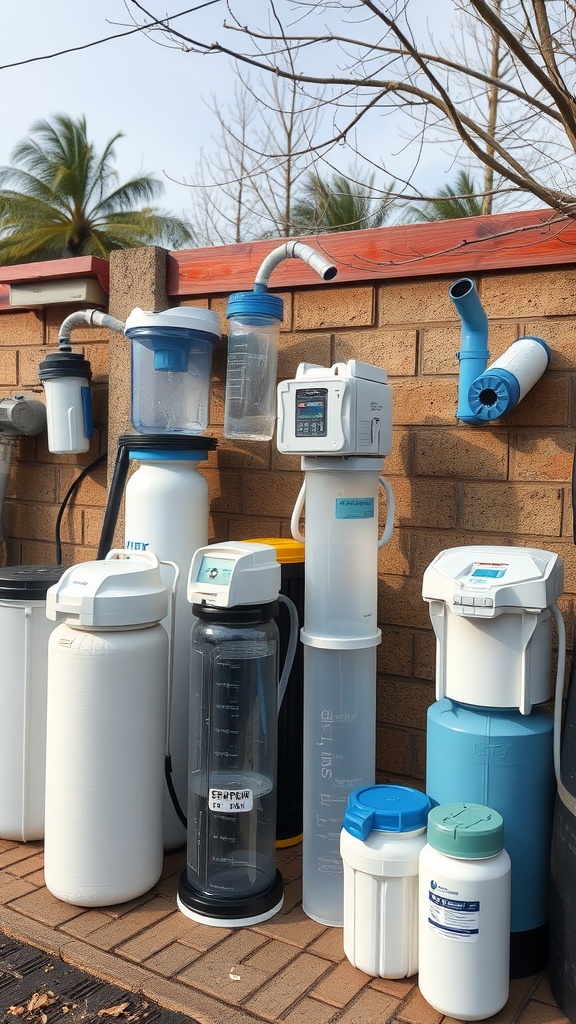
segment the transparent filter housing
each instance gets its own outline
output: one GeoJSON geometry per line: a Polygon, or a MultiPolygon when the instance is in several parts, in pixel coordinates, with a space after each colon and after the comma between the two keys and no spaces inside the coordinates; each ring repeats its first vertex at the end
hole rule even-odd
{"type": "Polygon", "coordinates": [[[193,604],[193,613],[199,617],[192,631],[191,668],[187,868],[180,885],[178,905],[187,916],[206,924],[231,927],[264,921],[280,908],[283,898],[283,884],[275,864],[278,652],[280,635],[273,617],[277,612],[277,601],[264,606],[215,609],[193,604]]]}
{"type": "Polygon", "coordinates": [[[283,303],[281,299],[265,292],[253,293],[236,293],[230,296],[227,311],[229,326],[224,425],[224,435],[229,438],[238,438],[256,440],[270,440],[273,435],[276,417],[276,393],[279,337],[280,326],[283,316],[283,303]]]}

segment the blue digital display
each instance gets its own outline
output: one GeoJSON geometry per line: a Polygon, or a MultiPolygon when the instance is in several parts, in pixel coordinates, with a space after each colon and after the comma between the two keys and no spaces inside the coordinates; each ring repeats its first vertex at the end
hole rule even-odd
{"type": "Polygon", "coordinates": [[[471,576],[474,578],[484,578],[497,579],[502,577],[505,573],[506,567],[497,567],[492,568],[486,567],[478,567],[473,570],[471,576]]]}

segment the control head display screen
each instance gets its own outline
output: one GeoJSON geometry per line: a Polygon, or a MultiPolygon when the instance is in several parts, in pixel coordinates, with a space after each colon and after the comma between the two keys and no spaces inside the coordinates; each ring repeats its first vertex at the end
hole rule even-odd
{"type": "Polygon", "coordinates": [[[327,433],[327,388],[317,389],[300,389],[296,391],[296,407],[295,432],[297,437],[325,437],[327,433]]]}
{"type": "Polygon", "coordinates": [[[198,572],[196,580],[197,583],[210,583],[216,585],[227,587],[229,586],[233,570],[235,564],[234,560],[223,558],[203,556],[198,572]]]}

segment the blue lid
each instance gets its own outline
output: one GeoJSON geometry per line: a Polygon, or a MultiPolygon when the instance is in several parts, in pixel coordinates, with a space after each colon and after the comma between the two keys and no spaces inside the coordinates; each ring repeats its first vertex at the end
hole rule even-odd
{"type": "Polygon", "coordinates": [[[284,304],[282,299],[266,292],[240,292],[231,294],[228,300],[226,315],[228,319],[233,319],[239,316],[254,316],[256,324],[260,318],[269,318],[281,322],[283,318],[283,312],[284,304]]]}
{"type": "Polygon", "coordinates": [[[511,412],[516,406],[520,398],[520,385],[515,375],[502,367],[487,371],[474,380],[470,386],[468,396],[470,408],[477,417],[483,420],[491,420],[499,418],[507,412],[511,412]]]}
{"type": "Polygon", "coordinates": [[[395,785],[377,785],[358,789],[350,795],[342,827],[350,834],[364,841],[372,831],[409,832],[426,826],[431,805],[429,797],[425,794],[412,788],[395,785]]]}

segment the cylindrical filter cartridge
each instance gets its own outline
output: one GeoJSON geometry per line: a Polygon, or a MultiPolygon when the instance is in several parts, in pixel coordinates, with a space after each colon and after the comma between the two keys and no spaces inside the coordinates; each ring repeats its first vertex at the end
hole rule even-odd
{"type": "Polygon", "coordinates": [[[39,377],[44,387],[46,398],[48,445],[50,452],[57,454],[88,452],[93,432],[93,423],[90,387],[91,373],[90,363],[79,353],[59,350],[48,354],[40,365],[39,377]]]}
{"type": "Polygon", "coordinates": [[[546,369],[550,360],[550,349],[543,340],[537,337],[525,337],[516,340],[502,356],[493,363],[469,385],[468,399],[471,410],[479,420],[493,420],[513,410],[542,375],[546,369]]]}
{"type": "Polygon", "coordinates": [[[419,854],[426,842],[425,832],[430,803],[426,795],[411,788],[392,785],[381,785],[355,791],[349,799],[340,841],[344,873],[344,952],[353,965],[368,974],[388,978],[403,978],[415,974],[418,968],[418,870],[419,854]]]}
{"type": "Polygon", "coordinates": [[[300,636],[304,647],[304,771],[303,908],[306,914],[321,923],[334,926],[343,925],[343,873],[340,852],[340,833],[349,795],[355,789],[375,784],[376,650],[381,635],[377,623],[378,482],[383,460],[363,457],[342,458],[334,457],[303,457],[306,480],[305,624],[300,636]]]}
{"type": "Polygon", "coordinates": [[[419,988],[425,1000],[440,1013],[461,1020],[482,1020],[498,1012],[507,1002],[509,989],[510,859],[504,847],[504,823],[501,815],[489,808],[478,804],[452,803],[433,808],[428,817],[427,844],[419,855],[419,988]]]}

